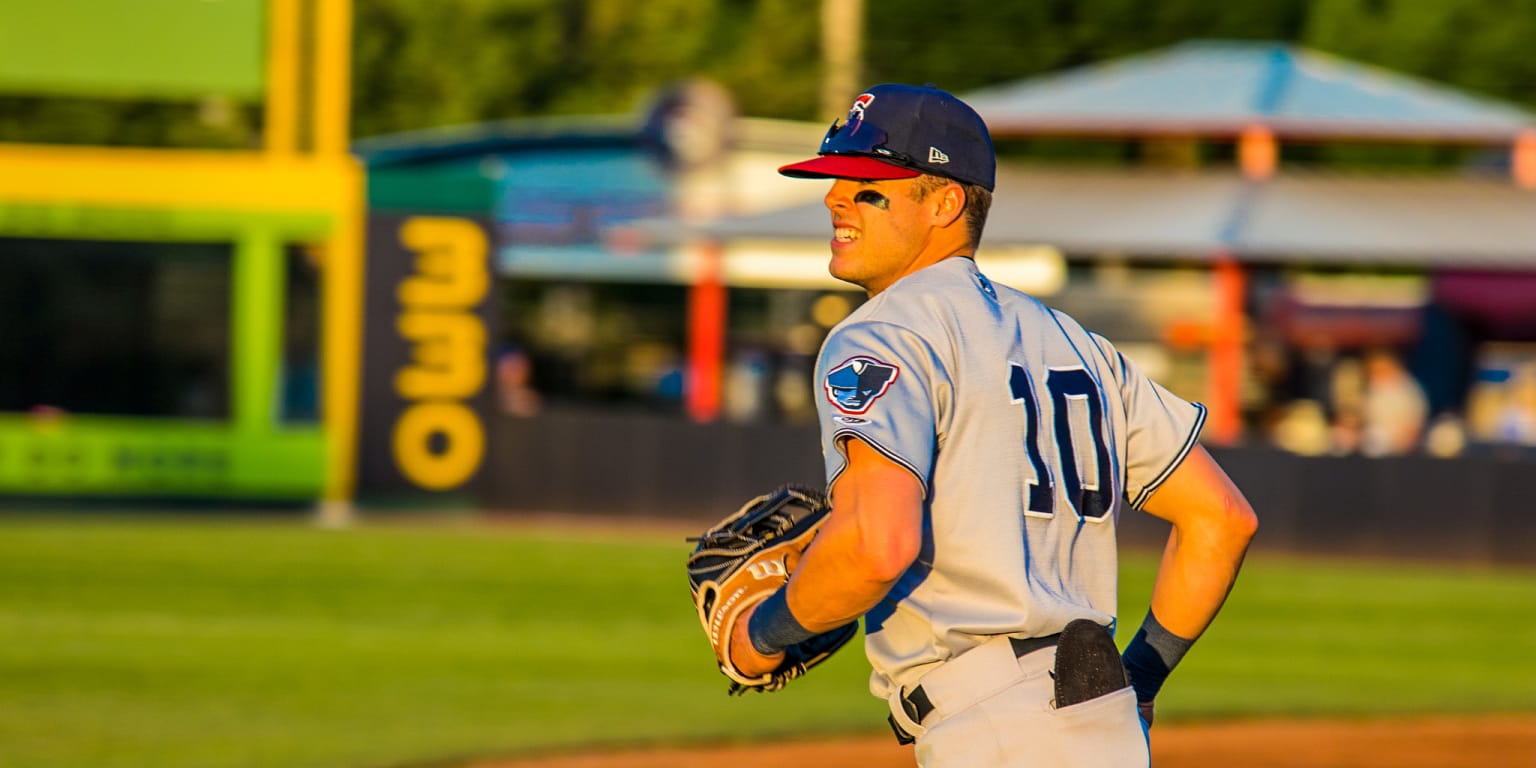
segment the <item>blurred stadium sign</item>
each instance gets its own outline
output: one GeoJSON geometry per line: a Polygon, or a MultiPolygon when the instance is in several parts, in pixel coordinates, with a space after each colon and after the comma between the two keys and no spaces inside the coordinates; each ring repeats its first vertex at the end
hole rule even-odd
{"type": "Polygon", "coordinates": [[[375,499],[473,493],[486,461],[485,421],[490,406],[488,327],[492,325],[491,252],[486,225],[467,218],[435,216],[375,216],[369,226],[365,370],[359,463],[359,494],[375,499]]]}
{"type": "Polygon", "coordinates": [[[197,97],[219,95],[256,100],[263,94],[265,55],[263,35],[252,33],[265,27],[267,3],[262,0],[221,0],[212,3],[181,0],[7,0],[0,4],[0,91],[46,95],[197,97]]]}

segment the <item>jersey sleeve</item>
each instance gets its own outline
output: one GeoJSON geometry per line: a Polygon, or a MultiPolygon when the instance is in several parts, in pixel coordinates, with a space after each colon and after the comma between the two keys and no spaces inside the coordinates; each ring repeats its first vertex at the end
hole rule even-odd
{"type": "Polygon", "coordinates": [[[1125,414],[1127,431],[1125,463],[1126,473],[1126,497],[1134,508],[1139,508],[1178,466],[1196,443],[1207,414],[1203,404],[1186,402],[1152,380],[1133,362],[1106,340],[1096,336],[1096,340],[1106,355],[1119,386],[1125,414]]]}
{"type": "Polygon", "coordinates": [[[821,425],[822,447],[829,491],[847,467],[845,440],[858,438],[916,476],[927,496],[943,419],[950,411],[945,401],[953,394],[943,365],[930,346],[915,332],[886,322],[862,322],[836,328],[823,345],[817,368],[817,406],[821,425]]]}

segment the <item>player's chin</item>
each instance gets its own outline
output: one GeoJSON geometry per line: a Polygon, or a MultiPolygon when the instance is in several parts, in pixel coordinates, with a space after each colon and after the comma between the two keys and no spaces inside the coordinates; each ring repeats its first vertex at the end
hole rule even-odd
{"type": "Polygon", "coordinates": [[[859,265],[854,255],[845,250],[841,252],[834,250],[828,266],[828,273],[836,279],[858,285],[862,285],[859,265]]]}

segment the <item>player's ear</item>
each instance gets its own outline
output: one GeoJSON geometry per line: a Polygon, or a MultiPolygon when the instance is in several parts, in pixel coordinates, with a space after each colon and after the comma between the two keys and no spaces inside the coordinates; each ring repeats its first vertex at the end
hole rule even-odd
{"type": "Polygon", "coordinates": [[[956,223],[963,215],[966,203],[966,194],[964,190],[958,183],[951,182],[936,190],[929,198],[930,210],[934,218],[934,224],[940,228],[948,227],[956,223]]]}

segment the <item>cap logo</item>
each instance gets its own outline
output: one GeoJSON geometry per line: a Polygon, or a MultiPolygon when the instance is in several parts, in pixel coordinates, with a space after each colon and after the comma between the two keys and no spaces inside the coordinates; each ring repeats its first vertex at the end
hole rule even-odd
{"type": "Polygon", "coordinates": [[[935,147],[929,146],[928,162],[934,164],[946,164],[950,162],[949,156],[942,151],[935,147]]]}
{"type": "Polygon", "coordinates": [[[848,122],[863,121],[865,110],[875,99],[874,95],[866,92],[856,97],[850,109],[847,120],[848,122]]]}

